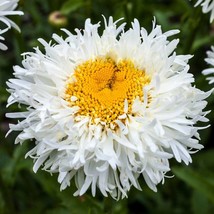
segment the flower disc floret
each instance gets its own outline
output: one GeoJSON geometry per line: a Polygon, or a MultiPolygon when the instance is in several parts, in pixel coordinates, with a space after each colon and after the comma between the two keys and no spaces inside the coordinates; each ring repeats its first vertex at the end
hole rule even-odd
{"type": "Polygon", "coordinates": [[[116,120],[125,112],[131,115],[132,111],[131,107],[134,101],[137,97],[143,102],[143,92],[142,88],[150,82],[150,78],[146,75],[144,71],[137,69],[130,60],[122,60],[117,63],[112,59],[107,57],[108,58],[98,58],[93,60],[89,60],[77,66],[73,75],[69,79],[66,86],[65,94],[65,98],[71,106],[78,106],[80,109],[77,114],[90,117],[93,123],[99,120],[109,126],[114,125],[116,120]]]}

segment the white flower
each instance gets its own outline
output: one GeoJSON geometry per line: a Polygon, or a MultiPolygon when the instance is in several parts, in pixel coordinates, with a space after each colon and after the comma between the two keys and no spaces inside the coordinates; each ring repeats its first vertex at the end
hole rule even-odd
{"type": "Polygon", "coordinates": [[[211,51],[207,51],[207,58],[205,58],[205,60],[208,64],[212,66],[212,67],[202,70],[204,71],[201,72],[205,75],[209,75],[211,74],[212,76],[210,76],[206,79],[209,81],[209,85],[210,84],[214,83],[214,75],[213,75],[214,73],[214,46],[212,46],[211,49],[211,51]]]}
{"type": "Polygon", "coordinates": [[[202,6],[202,11],[203,13],[207,13],[211,11],[210,22],[212,22],[214,18],[214,0],[198,0],[195,5],[196,8],[199,4],[200,5],[202,6]]]}
{"type": "Polygon", "coordinates": [[[204,147],[198,143],[199,137],[198,130],[202,128],[194,125],[199,121],[208,122],[203,111],[207,103],[204,99],[211,94],[201,91],[193,86],[194,80],[193,75],[188,72],[190,55],[177,55],[174,51],[178,43],[178,38],[168,42],[168,37],[178,33],[178,30],[173,30],[163,33],[160,26],[153,23],[153,28],[150,34],[140,26],[138,20],[134,20],[132,27],[125,32],[124,28],[125,24],[117,25],[120,20],[114,22],[111,16],[107,23],[106,19],[103,33],[99,36],[98,31],[100,24],[91,24],[90,19],[86,19],[84,31],[76,29],[75,35],[64,29],[67,35],[65,39],[55,34],[53,36],[53,42],[46,43],[43,39],[38,39],[45,48],[44,53],[38,48],[33,52],[23,54],[24,58],[21,66],[14,66],[15,78],[9,80],[8,85],[11,95],[8,100],[8,105],[15,103],[23,104],[27,107],[25,112],[7,113],[8,118],[21,118],[17,125],[10,124],[10,131],[21,131],[14,143],[22,143],[30,139],[35,139],[35,147],[25,155],[34,159],[34,173],[43,165],[43,169],[51,173],[59,173],[58,181],[61,185],[62,190],[70,185],[70,181],[74,176],[77,189],[75,195],[83,195],[90,186],[94,197],[97,186],[105,197],[109,193],[114,199],[126,196],[132,185],[140,190],[138,181],[140,174],[152,190],[156,191],[156,185],[164,180],[166,172],[170,171],[169,159],[174,157],[178,162],[183,161],[186,165],[192,161],[190,154],[204,147]]]}
{"type": "MultiPolygon", "coordinates": [[[[14,11],[17,6],[19,0],[0,0],[0,22],[2,22],[7,26],[3,29],[0,29],[0,35],[4,33],[12,27],[13,27],[19,31],[20,31],[19,27],[12,21],[8,18],[5,16],[12,15],[23,15],[23,12],[19,11],[14,11]]],[[[0,42],[0,50],[6,50],[7,48],[4,44],[0,42]]],[[[4,40],[4,37],[0,36],[0,40],[4,40]]]]}

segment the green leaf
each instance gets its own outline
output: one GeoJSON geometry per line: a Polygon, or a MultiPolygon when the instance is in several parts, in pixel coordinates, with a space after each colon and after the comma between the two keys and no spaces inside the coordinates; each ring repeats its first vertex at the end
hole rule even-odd
{"type": "Polygon", "coordinates": [[[62,14],[67,15],[70,13],[75,11],[82,7],[86,6],[87,4],[88,3],[82,0],[69,0],[67,1],[62,5],[61,10],[60,10],[62,14]]]}
{"type": "Polygon", "coordinates": [[[200,48],[204,46],[209,45],[212,43],[213,43],[214,39],[214,38],[213,34],[209,34],[211,35],[207,34],[209,35],[202,37],[202,38],[200,37],[195,40],[193,44],[193,48],[192,46],[193,51],[195,51],[200,48]]]}
{"type": "Polygon", "coordinates": [[[193,188],[201,193],[213,202],[214,202],[214,184],[209,181],[204,174],[200,174],[196,172],[189,168],[180,167],[176,167],[171,170],[175,173],[175,175],[178,177],[193,188]]]}
{"type": "MultiPolygon", "coordinates": [[[[204,168],[209,169],[213,169],[214,167],[214,158],[213,160],[214,154],[214,149],[210,149],[206,151],[202,151],[194,156],[196,157],[194,158],[196,163],[199,163],[197,164],[201,166],[200,167],[204,169],[204,168]]],[[[211,172],[213,172],[212,170],[211,172]]]]}
{"type": "Polygon", "coordinates": [[[0,190],[0,213],[4,213],[5,203],[5,201],[3,196],[0,190]]]}
{"type": "Polygon", "coordinates": [[[201,193],[197,191],[194,191],[191,199],[192,209],[193,213],[195,214],[199,214],[204,213],[202,214],[207,214],[211,213],[211,209],[213,209],[214,208],[211,204],[207,198],[203,197],[201,197],[201,193]]]}

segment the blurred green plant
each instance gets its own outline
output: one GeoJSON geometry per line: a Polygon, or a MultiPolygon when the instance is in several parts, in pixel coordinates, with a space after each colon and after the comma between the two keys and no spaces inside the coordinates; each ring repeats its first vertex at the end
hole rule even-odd
{"type": "MultiPolygon", "coordinates": [[[[17,213],[24,214],[45,213],[49,214],[86,213],[90,214],[103,213],[135,213],[170,213],[181,214],[185,213],[208,214],[214,210],[214,154],[213,141],[214,113],[209,113],[211,128],[201,131],[201,139],[205,148],[197,154],[193,155],[193,164],[187,167],[183,165],[179,166],[175,162],[171,162],[174,178],[166,179],[165,184],[158,186],[158,193],[154,193],[146,187],[142,181],[142,193],[132,188],[128,198],[117,202],[110,198],[103,198],[100,194],[94,198],[89,193],[81,197],[74,197],[75,186],[73,185],[60,193],[56,175],[50,176],[47,172],[40,171],[35,175],[32,170],[32,161],[24,158],[25,153],[29,150],[30,142],[19,146],[14,145],[15,135],[11,134],[5,140],[5,135],[8,130],[8,122],[14,122],[5,118],[6,108],[6,102],[8,95],[5,82],[13,75],[12,65],[21,63],[21,52],[33,51],[34,46],[39,46],[38,37],[49,41],[53,33],[63,34],[59,27],[50,23],[48,17],[53,11],[58,11],[66,17],[68,23],[65,27],[72,31],[76,28],[82,28],[86,18],[90,17],[94,23],[102,20],[102,14],[106,17],[112,16],[116,19],[124,17],[128,27],[135,17],[149,30],[155,17],[158,24],[162,25],[163,30],[177,29],[181,31],[179,35],[180,41],[177,51],[183,54],[195,54],[191,62],[191,72],[195,75],[197,87],[206,91],[211,88],[201,74],[201,70],[207,65],[204,61],[205,53],[214,43],[214,26],[209,23],[209,14],[205,15],[201,13],[201,8],[193,8],[194,1],[182,0],[135,0],[131,1],[127,0],[120,1],[112,0],[105,1],[97,0],[68,0],[64,1],[58,0],[21,0],[18,8],[26,14],[22,17],[13,17],[22,30],[20,34],[11,29],[6,35],[9,51],[1,53],[0,62],[0,164],[0,213],[5,214],[17,213]]],[[[209,104],[207,109],[213,109],[214,103],[214,95],[209,97],[209,104]]],[[[18,111],[17,107],[12,106],[9,111],[18,111]]]]}

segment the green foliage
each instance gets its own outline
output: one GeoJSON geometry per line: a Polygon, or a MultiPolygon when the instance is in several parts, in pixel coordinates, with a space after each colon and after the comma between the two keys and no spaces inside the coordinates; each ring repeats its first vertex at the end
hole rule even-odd
{"type": "Polygon", "coordinates": [[[63,4],[61,8],[61,12],[66,15],[70,14],[71,13],[76,11],[81,8],[86,7],[89,5],[90,1],[78,0],[71,0],[67,1],[63,4]]]}
{"type": "Polygon", "coordinates": [[[203,172],[203,176],[201,176],[201,173],[196,172],[198,171],[193,171],[192,169],[188,168],[174,168],[175,175],[180,178],[189,185],[193,187],[194,189],[198,191],[209,199],[214,203],[214,186],[213,181],[210,180],[210,177],[206,177],[208,176],[206,175],[214,177],[214,173],[210,173],[210,171],[206,172],[207,171],[203,172]]]}
{"type": "MultiPolygon", "coordinates": [[[[6,108],[6,102],[8,95],[5,82],[13,75],[12,65],[21,64],[21,57],[20,53],[32,51],[34,46],[39,46],[38,37],[49,41],[53,33],[64,35],[59,28],[49,23],[48,18],[53,11],[60,11],[69,22],[65,27],[73,32],[75,28],[83,28],[85,19],[90,17],[93,23],[102,20],[102,16],[112,16],[116,19],[124,17],[128,28],[133,18],[138,18],[144,27],[150,30],[155,15],[158,24],[161,24],[164,31],[176,28],[180,29],[180,43],[177,50],[179,54],[195,54],[190,62],[191,72],[195,75],[197,87],[203,90],[212,89],[200,72],[207,66],[204,60],[207,51],[214,43],[213,24],[209,23],[209,14],[202,14],[201,7],[195,8],[193,6],[195,1],[181,0],[172,1],[168,0],[124,0],[120,1],[114,0],[103,1],[99,0],[21,0],[18,8],[26,14],[22,17],[12,17],[22,30],[21,34],[12,29],[6,33],[6,40],[9,50],[1,54],[0,61],[0,172],[0,214],[9,214],[13,213],[22,214],[36,214],[40,213],[51,214],[74,214],[85,213],[89,214],[116,213],[135,213],[170,213],[180,214],[184,213],[209,214],[214,210],[214,154],[213,141],[214,113],[209,113],[211,128],[201,131],[202,144],[205,146],[204,150],[193,156],[193,164],[188,167],[171,162],[175,177],[166,180],[163,186],[159,185],[157,194],[147,188],[141,178],[142,193],[132,188],[128,198],[117,202],[110,198],[105,198],[98,194],[94,199],[89,192],[81,197],[74,197],[75,185],[71,182],[71,187],[61,192],[56,175],[52,176],[40,170],[36,175],[32,170],[32,160],[23,158],[31,146],[31,142],[26,142],[21,146],[14,145],[15,134],[11,134],[5,140],[5,135],[8,130],[8,122],[14,122],[5,118],[6,108]]],[[[208,99],[209,103],[207,109],[213,109],[214,101],[214,95],[208,99]]],[[[12,106],[9,111],[18,111],[17,106],[12,106]]]]}

